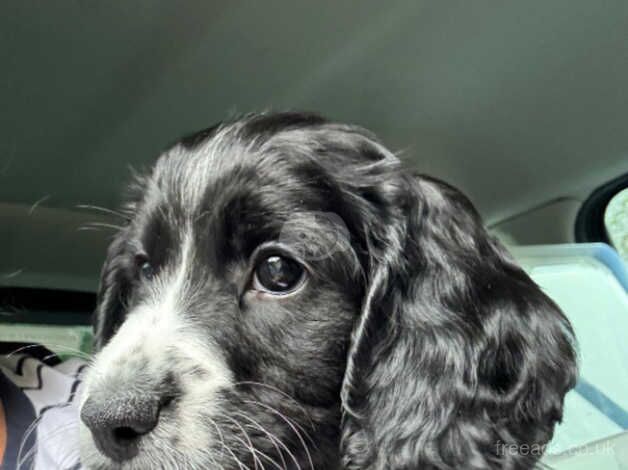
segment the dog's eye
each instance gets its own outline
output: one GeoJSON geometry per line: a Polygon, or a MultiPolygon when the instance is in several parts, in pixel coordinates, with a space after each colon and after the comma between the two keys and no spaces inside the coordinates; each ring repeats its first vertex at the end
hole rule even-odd
{"type": "Polygon", "coordinates": [[[292,259],[278,255],[272,255],[262,260],[257,266],[255,270],[253,282],[253,288],[257,290],[279,295],[289,293],[294,291],[301,285],[305,278],[305,271],[301,264],[292,259]]]}
{"type": "Polygon", "coordinates": [[[151,264],[147,261],[140,266],[140,272],[141,276],[147,280],[151,280],[154,276],[154,270],[151,264]]]}
{"type": "Polygon", "coordinates": [[[137,272],[140,277],[146,280],[152,280],[155,274],[154,268],[145,256],[139,256],[136,258],[137,272]]]}

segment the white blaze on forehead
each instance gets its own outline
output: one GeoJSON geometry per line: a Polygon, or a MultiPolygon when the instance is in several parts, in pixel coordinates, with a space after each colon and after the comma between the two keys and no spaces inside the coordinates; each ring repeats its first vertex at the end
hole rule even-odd
{"type": "MultiPolygon", "coordinates": [[[[251,153],[255,141],[247,141],[238,137],[238,133],[244,124],[240,123],[220,128],[211,138],[192,148],[187,148],[181,144],[176,145],[170,149],[158,160],[153,177],[157,179],[164,176],[168,178],[167,189],[176,191],[179,199],[183,206],[193,210],[198,208],[213,177],[222,174],[235,165],[239,157],[251,153]]],[[[152,189],[162,192],[159,188],[152,189]]]]}
{"type": "Polygon", "coordinates": [[[222,354],[207,338],[200,335],[201,329],[188,319],[186,312],[188,305],[187,299],[192,295],[189,274],[193,266],[193,243],[191,233],[187,230],[181,247],[180,254],[173,266],[166,266],[149,284],[150,293],[147,298],[129,312],[125,321],[110,341],[99,353],[87,378],[87,391],[92,382],[111,379],[132,382],[134,374],[150,374],[156,383],[164,379],[167,371],[172,371],[176,376],[180,371],[196,367],[201,368],[206,372],[202,383],[194,384],[195,389],[203,389],[204,393],[232,384],[231,374],[222,354]],[[141,370],[137,370],[138,365],[146,366],[141,370]]]}

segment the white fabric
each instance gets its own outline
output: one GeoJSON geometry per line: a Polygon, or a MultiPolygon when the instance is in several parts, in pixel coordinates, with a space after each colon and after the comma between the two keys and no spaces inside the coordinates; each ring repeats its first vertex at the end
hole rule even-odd
{"type": "Polygon", "coordinates": [[[37,438],[35,448],[23,448],[19,449],[18,469],[51,470],[79,469],[78,407],[81,385],[80,376],[86,365],[84,360],[72,358],[52,367],[37,359],[20,355],[12,355],[7,357],[0,357],[0,370],[6,377],[20,388],[33,405],[37,417],[34,424],[37,438]]]}

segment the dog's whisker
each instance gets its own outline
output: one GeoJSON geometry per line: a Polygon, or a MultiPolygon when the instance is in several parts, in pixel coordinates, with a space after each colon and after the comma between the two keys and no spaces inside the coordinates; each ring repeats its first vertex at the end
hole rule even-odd
{"type": "Polygon", "coordinates": [[[247,470],[247,468],[237,457],[231,448],[225,442],[223,434],[220,430],[218,425],[211,417],[207,417],[208,421],[213,425],[217,432],[219,436],[220,442],[224,449],[228,451],[233,459],[239,467],[240,469],[247,470]]]}
{"type": "MultiPolygon", "coordinates": [[[[315,448],[317,447],[316,443],[312,436],[297,422],[293,419],[290,418],[290,422],[300,430],[315,448]]],[[[300,405],[300,409],[305,413],[305,417],[309,420],[313,430],[315,429],[314,423],[312,422],[310,417],[306,410],[300,405]]],[[[295,403],[299,404],[293,397],[292,399],[295,403]]],[[[284,415],[283,415],[284,419],[289,419],[284,415]]],[[[281,392],[280,390],[276,389],[276,391],[281,392]]],[[[285,396],[290,397],[287,393],[285,396]]],[[[274,409],[275,413],[278,410],[274,409]]]]}
{"type": "MultiPolygon", "coordinates": [[[[283,469],[287,468],[287,464],[283,455],[282,451],[277,444],[277,442],[281,442],[279,438],[275,435],[269,431],[254,419],[248,416],[243,413],[236,412],[235,415],[240,416],[245,419],[251,422],[255,428],[261,430],[267,436],[269,440],[276,450],[278,455],[282,461],[283,469]]],[[[282,467],[273,459],[271,459],[268,457],[272,462],[274,464],[281,470],[282,467]]],[[[251,426],[250,424],[246,426],[251,426]]]]}
{"type": "MultiPolygon", "coordinates": [[[[38,424],[42,419],[44,415],[40,415],[32,421],[30,425],[27,427],[22,436],[18,450],[16,461],[18,470],[19,469],[21,460],[22,461],[21,457],[24,450],[24,447],[31,435],[35,430],[38,424]]],[[[36,439],[33,444],[33,448],[36,448],[37,444],[36,439]]]]}
{"type": "Polygon", "coordinates": [[[274,386],[264,383],[253,381],[239,381],[234,384],[234,386],[243,385],[251,385],[266,388],[279,394],[288,399],[298,407],[302,412],[304,416],[308,421],[312,428],[312,430],[315,430],[315,426],[311,419],[309,414],[302,404],[297,401],[296,399],[286,392],[274,386]]]}
{"type": "Polygon", "coordinates": [[[78,232],[84,232],[82,231],[89,232],[103,232],[103,230],[101,228],[88,226],[80,226],[76,228],[77,233],[78,232]]]}
{"type": "MultiPolygon", "coordinates": [[[[16,349],[4,355],[6,358],[10,358],[14,355],[25,351],[32,348],[47,347],[47,346],[59,350],[59,352],[66,352],[71,353],[75,356],[88,361],[92,361],[93,360],[92,356],[76,348],[71,347],[66,345],[47,342],[45,345],[39,344],[30,344],[16,348],[16,349]]],[[[58,353],[54,352],[46,357],[48,358],[53,357],[59,357],[58,353]]]]}
{"type": "MultiPolygon", "coordinates": [[[[66,470],[70,468],[70,462],[75,464],[80,462],[80,457],[78,449],[67,449],[67,451],[59,455],[60,449],[57,448],[57,455],[56,459],[58,463],[58,468],[66,470]]],[[[63,429],[55,433],[55,435],[49,435],[51,434],[44,436],[44,440],[42,443],[47,439],[50,440],[53,438],[58,437],[59,434],[75,429],[75,432],[78,436],[78,428],[74,422],[68,425],[67,429],[63,429]]],[[[32,468],[36,465],[37,460],[32,458],[32,468]]]]}
{"type": "Polygon", "coordinates": [[[315,470],[312,457],[309,449],[306,443],[301,434],[297,428],[290,419],[278,410],[271,406],[261,402],[254,400],[242,400],[245,402],[255,404],[259,406],[263,407],[276,414],[284,420],[293,431],[297,437],[304,449],[310,465],[311,470],[315,470]]]}
{"type": "MultiPolygon", "coordinates": [[[[21,268],[5,274],[4,273],[2,277],[3,277],[6,279],[11,279],[16,277],[20,275],[25,271],[23,270],[25,269],[21,268]]],[[[7,312],[2,312],[5,313],[9,313],[7,312]]]]}
{"type": "MultiPolygon", "coordinates": [[[[282,460],[283,467],[275,460],[259,449],[255,448],[254,450],[262,457],[268,461],[280,470],[287,468],[287,464],[284,459],[282,450],[278,447],[277,442],[279,442],[285,446],[276,435],[271,433],[257,422],[253,419],[243,413],[235,412],[233,416],[239,416],[251,422],[255,426],[244,424],[244,426],[253,429],[262,431],[268,438],[282,460]]],[[[222,416],[225,417],[236,424],[241,429],[243,433],[247,434],[240,423],[235,419],[225,415],[222,416]]],[[[264,468],[263,463],[261,468],[264,468]]]]}
{"type": "Polygon", "coordinates": [[[124,220],[128,220],[128,216],[121,212],[110,209],[104,207],[88,204],[79,204],[74,207],[81,209],[85,209],[92,210],[116,216],[124,220]]]}
{"type": "MultiPolygon", "coordinates": [[[[313,465],[309,450],[305,444],[298,431],[288,420],[284,415],[270,406],[255,400],[243,400],[243,402],[260,406],[268,410],[277,415],[285,421],[291,428],[299,440],[302,445],[303,445],[307,455],[313,469],[313,465]]],[[[291,450],[280,440],[277,442],[283,447],[299,468],[301,468],[297,458],[291,450]]]]}
{"type": "Polygon", "coordinates": [[[37,207],[38,207],[43,203],[49,199],[50,199],[51,195],[49,194],[44,196],[39,199],[34,203],[32,205],[29,209],[28,214],[29,216],[33,214],[37,207]]]}
{"type": "MultiPolygon", "coordinates": [[[[202,455],[206,455],[212,462],[216,467],[220,467],[222,470],[226,470],[225,469],[224,465],[223,465],[217,461],[215,456],[214,453],[210,450],[202,450],[202,455]]],[[[222,449],[221,447],[221,451],[222,453],[222,449]]]]}
{"type": "MultiPolygon", "coordinates": [[[[73,429],[77,429],[76,423],[70,422],[58,427],[56,427],[47,433],[46,434],[38,435],[32,447],[22,456],[21,455],[22,451],[24,450],[22,444],[18,452],[16,470],[18,470],[32,458],[32,462],[34,462],[37,450],[41,446],[47,441],[49,441],[63,433],[65,433],[73,429]]],[[[43,415],[36,420],[35,427],[29,431],[29,436],[33,433],[36,426],[40,421],[43,415]]]]}
{"type": "Polygon", "coordinates": [[[117,231],[119,231],[123,229],[123,227],[118,225],[100,222],[89,222],[80,227],[85,229],[92,228],[104,228],[111,229],[117,231]]]}
{"type": "Polygon", "coordinates": [[[254,461],[255,469],[258,470],[258,462],[262,470],[264,469],[264,466],[257,456],[257,452],[262,455],[266,455],[259,449],[256,449],[250,437],[242,425],[238,421],[231,417],[223,413],[223,417],[234,423],[242,433],[247,441],[250,450],[254,461]]]}

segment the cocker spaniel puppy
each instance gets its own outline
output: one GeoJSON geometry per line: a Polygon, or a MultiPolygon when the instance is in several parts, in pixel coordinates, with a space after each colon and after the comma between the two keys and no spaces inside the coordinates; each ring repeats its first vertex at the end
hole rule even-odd
{"type": "Polygon", "coordinates": [[[541,455],[528,449],[547,443],[561,417],[565,393],[575,384],[576,370],[573,332],[564,316],[485,230],[470,201],[454,188],[430,177],[411,175],[371,133],[354,126],[330,122],[309,113],[256,114],[205,130],[182,140],[160,156],[151,173],[139,179],[128,206],[128,221],[112,242],[104,265],[95,322],[97,355],[87,377],[81,407],[83,465],[95,469],[364,469],[529,469],[541,455]]]}

